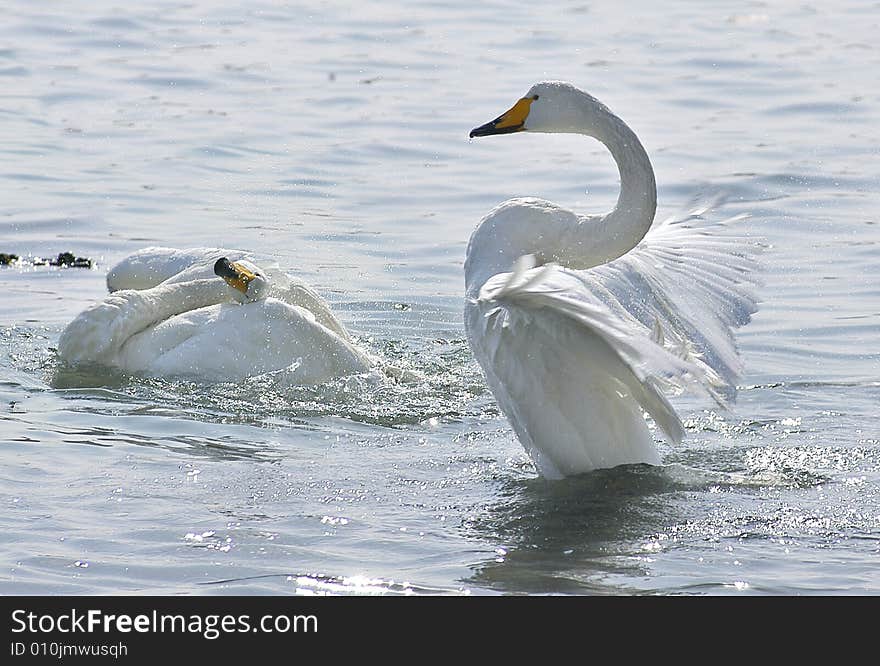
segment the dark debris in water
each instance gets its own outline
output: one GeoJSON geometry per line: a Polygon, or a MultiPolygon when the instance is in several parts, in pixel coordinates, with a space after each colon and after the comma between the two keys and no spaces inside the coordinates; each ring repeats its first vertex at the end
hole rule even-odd
{"type": "Polygon", "coordinates": [[[68,251],[59,253],[55,258],[48,259],[40,257],[35,257],[22,258],[17,255],[10,253],[0,253],[0,266],[17,265],[46,266],[46,265],[70,268],[93,268],[94,262],[91,258],[79,257],[68,251]]]}

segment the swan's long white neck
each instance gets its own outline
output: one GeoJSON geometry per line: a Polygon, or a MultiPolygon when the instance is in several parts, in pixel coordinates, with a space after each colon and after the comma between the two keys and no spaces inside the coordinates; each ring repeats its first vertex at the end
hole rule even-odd
{"type": "Polygon", "coordinates": [[[591,266],[606,263],[625,254],[639,243],[651,227],[655,215],[657,198],[654,172],[646,151],[633,131],[619,118],[604,107],[596,117],[600,121],[595,123],[593,136],[602,142],[610,151],[618,167],[620,178],[620,192],[616,206],[607,214],[584,224],[592,238],[589,245],[590,256],[585,258],[591,266]]]}
{"type": "Polygon", "coordinates": [[[215,304],[232,301],[229,288],[219,277],[171,284],[162,284],[147,290],[124,290],[116,292],[101,302],[87,309],[70,323],[59,339],[59,353],[63,359],[70,361],[104,361],[113,357],[132,336],[155,324],[178,314],[215,304]]]}
{"type": "Polygon", "coordinates": [[[162,284],[154,288],[140,291],[128,291],[116,292],[115,296],[126,305],[119,304],[126,312],[124,327],[121,337],[124,339],[150,326],[182,313],[219,303],[232,301],[229,288],[221,279],[197,279],[186,282],[162,284]]]}
{"type": "Polygon", "coordinates": [[[653,169],[645,149],[633,131],[619,118],[598,101],[577,90],[571,104],[561,112],[564,120],[547,131],[584,134],[596,138],[608,148],[618,167],[621,185],[617,204],[609,213],[599,216],[579,215],[543,200],[531,199],[517,199],[506,202],[487,215],[472,234],[465,265],[466,286],[468,293],[477,292],[486,279],[499,272],[509,271],[514,261],[524,254],[534,254],[539,264],[555,262],[570,268],[585,269],[611,261],[621,256],[637,245],[651,227],[656,210],[656,185],[653,169]]]}

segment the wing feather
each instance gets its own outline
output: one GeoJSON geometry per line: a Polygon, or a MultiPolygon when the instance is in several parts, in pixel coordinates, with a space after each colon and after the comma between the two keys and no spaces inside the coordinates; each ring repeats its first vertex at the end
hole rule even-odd
{"type": "Polygon", "coordinates": [[[552,478],[625,463],[660,462],[654,443],[641,412],[647,411],[667,438],[678,443],[685,434],[680,420],[662,390],[702,384],[701,369],[659,345],[619,317],[585,285],[578,273],[552,264],[535,268],[532,256],[522,258],[510,273],[497,274],[485,282],[477,298],[467,302],[466,324],[473,349],[502,408],[520,438],[545,475],[552,478]]]}
{"type": "Polygon", "coordinates": [[[756,255],[762,248],[755,241],[735,231],[735,225],[747,216],[740,215],[713,222],[704,216],[709,207],[701,207],[684,216],[670,218],[652,228],[639,245],[627,254],[611,262],[580,273],[585,285],[620,316],[638,322],[646,335],[659,328],[662,332],[665,347],[701,368],[705,386],[719,404],[725,405],[734,399],[736,383],[744,370],[734,337],[734,329],[748,323],[758,307],[754,289],[759,283],[756,255]]]}

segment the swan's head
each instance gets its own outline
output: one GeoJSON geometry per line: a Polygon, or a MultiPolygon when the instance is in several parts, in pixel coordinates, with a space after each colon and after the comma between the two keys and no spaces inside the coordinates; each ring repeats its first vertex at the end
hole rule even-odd
{"type": "Polygon", "coordinates": [[[223,278],[226,283],[233,288],[233,295],[239,303],[252,302],[265,297],[268,289],[268,281],[258,268],[250,262],[243,260],[236,262],[231,262],[224,257],[217,260],[214,265],[214,273],[223,278]]]}
{"type": "Polygon", "coordinates": [[[536,84],[507,111],[492,121],[471,130],[470,138],[499,134],[506,134],[524,131],[543,132],[573,132],[591,134],[593,119],[607,112],[606,108],[596,99],[568,83],[559,81],[544,81],[536,84]]]}

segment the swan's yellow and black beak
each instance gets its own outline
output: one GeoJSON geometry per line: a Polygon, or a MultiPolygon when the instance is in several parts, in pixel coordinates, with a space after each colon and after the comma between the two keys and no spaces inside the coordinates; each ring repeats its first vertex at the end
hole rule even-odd
{"type": "Polygon", "coordinates": [[[535,99],[531,97],[524,97],[516,102],[514,106],[496,119],[490,122],[471,130],[469,134],[469,138],[500,134],[505,134],[523,131],[525,122],[529,114],[531,104],[535,99]]]}
{"type": "Polygon", "coordinates": [[[230,262],[227,258],[223,257],[216,261],[214,267],[214,273],[218,276],[223,278],[226,283],[243,294],[247,295],[249,284],[258,276],[239,263],[230,262]]]}

